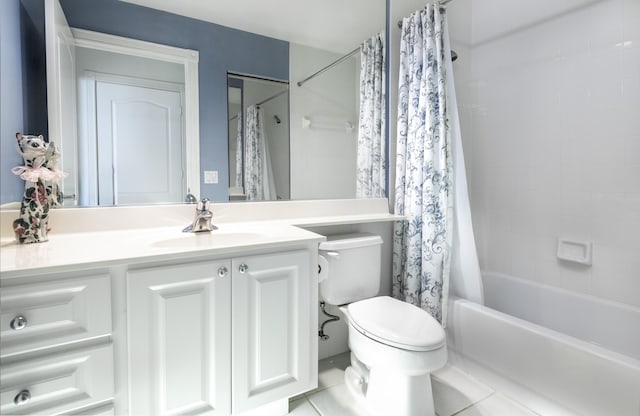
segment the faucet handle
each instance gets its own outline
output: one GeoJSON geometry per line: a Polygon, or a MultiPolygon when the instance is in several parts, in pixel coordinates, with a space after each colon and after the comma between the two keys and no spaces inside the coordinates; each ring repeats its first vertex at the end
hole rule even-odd
{"type": "Polygon", "coordinates": [[[198,203],[197,208],[197,210],[202,211],[209,211],[210,206],[210,202],[208,198],[204,198],[198,203]]]}

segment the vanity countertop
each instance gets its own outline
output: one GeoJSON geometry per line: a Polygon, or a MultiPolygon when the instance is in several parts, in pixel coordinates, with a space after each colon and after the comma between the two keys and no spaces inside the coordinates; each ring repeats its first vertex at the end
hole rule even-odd
{"type": "Polygon", "coordinates": [[[53,229],[47,242],[22,245],[16,243],[10,228],[16,213],[0,212],[2,231],[0,242],[0,272],[3,279],[25,276],[41,272],[63,272],[80,267],[102,267],[142,262],[171,261],[199,255],[220,257],[236,255],[251,251],[276,249],[297,244],[319,243],[324,240],[324,236],[302,228],[320,226],[394,221],[403,218],[389,213],[385,199],[376,200],[326,201],[305,201],[269,204],[216,204],[214,208],[214,223],[219,229],[210,232],[183,233],[182,228],[190,223],[194,206],[150,207],[84,208],[53,211],[50,220],[53,229]]]}
{"type": "Polygon", "coordinates": [[[298,227],[281,223],[254,222],[246,223],[220,224],[216,231],[195,233],[184,233],[175,227],[164,227],[130,230],[105,231],[86,233],[53,234],[49,236],[49,242],[20,245],[13,240],[4,239],[0,243],[0,269],[4,278],[37,272],[46,268],[47,272],[61,271],[83,265],[98,267],[115,264],[125,261],[130,264],[139,261],[160,261],[173,260],[195,255],[223,256],[237,254],[243,251],[277,248],[297,243],[323,242],[325,237],[298,227]]]}

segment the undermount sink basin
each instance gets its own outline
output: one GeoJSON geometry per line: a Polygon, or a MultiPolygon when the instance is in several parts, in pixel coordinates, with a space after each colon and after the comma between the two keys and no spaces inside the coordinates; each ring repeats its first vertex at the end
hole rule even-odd
{"type": "Polygon", "coordinates": [[[204,248],[209,247],[232,246],[251,243],[261,237],[262,234],[246,232],[234,232],[215,230],[210,232],[189,233],[185,233],[173,238],[153,242],[150,246],[164,248],[188,248],[193,247],[204,248]]]}

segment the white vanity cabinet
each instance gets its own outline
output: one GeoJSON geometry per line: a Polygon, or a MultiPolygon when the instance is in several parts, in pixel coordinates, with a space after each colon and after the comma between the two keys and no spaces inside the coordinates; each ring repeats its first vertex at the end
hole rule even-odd
{"type": "MultiPolygon", "coordinates": [[[[317,246],[324,237],[296,226],[275,222],[220,223],[212,233],[184,233],[172,226],[129,230],[127,221],[114,231],[69,233],[53,236],[47,243],[23,245],[3,243],[0,259],[0,415],[53,415],[66,414],[134,416],[190,415],[237,416],[282,416],[288,413],[289,398],[317,387],[317,246]]],[[[182,207],[173,217],[164,209],[157,215],[172,218],[184,211],[192,214],[192,207],[182,207]]],[[[95,215],[82,220],[96,222],[95,215]]],[[[149,221],[143,209],[145,225],[149,221]]]]}
{"type": "Polygon", "coordinates": [[[194,261],[167,266],[141,267],[127,271],[127,305],[129,368],[129,413],[133,415],[204,414],[208,415],[253,414],[286,413],[287,398],[316,387],[317,361],[314,347],[316,322],[315,313],[316,281],[311,273],[313,260],[310,250],[302,249],[217,260],[194,261]]]}

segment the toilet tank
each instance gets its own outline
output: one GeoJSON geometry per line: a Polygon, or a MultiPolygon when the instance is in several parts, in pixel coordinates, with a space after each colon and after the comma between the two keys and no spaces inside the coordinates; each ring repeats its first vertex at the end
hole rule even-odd
{"type": "Polygon", "coordinates": [[[341,305],[376,296],[380,287],[382,238],[378,235],[363,233],[328,236],[326,241],[319,244],[319,261],[320,265],[319,288],[321,300],[333,305],[341,305]]]}

